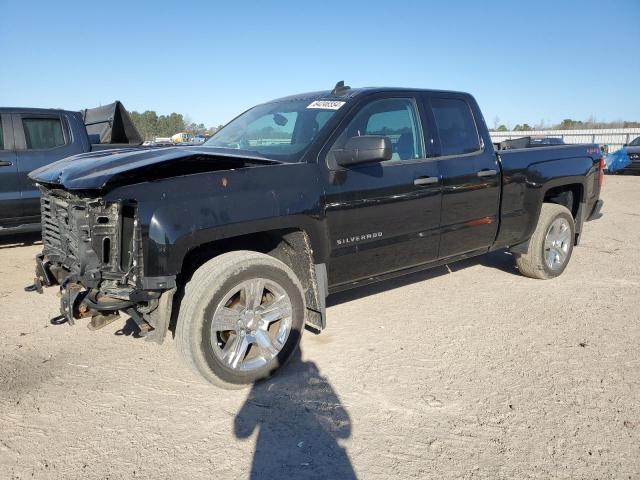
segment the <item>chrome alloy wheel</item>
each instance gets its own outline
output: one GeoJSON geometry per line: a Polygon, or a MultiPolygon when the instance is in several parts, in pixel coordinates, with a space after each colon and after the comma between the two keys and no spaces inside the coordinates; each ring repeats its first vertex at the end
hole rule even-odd
{"type": "Polygon", "coordinates": [[[262,278],[255,278],[241,283],[230,290],[223,298],[214,312],[211,327],[211,340],[214,353],[228,368],[241,371],[253,370],[264,366],[277,356],[284,346],[290,333],[292,324],[292,303],[284,289],[274,281],[262,278]]]}
{"type": "Polygon", "coordinates": [[[547,232],[544,243],[544,257],[546,265],[551,271],[559,270],[565,263],[569,252],[571,239],[571,228],[568,221],[565,218],[559,217],[552,222],[547,232]]]}

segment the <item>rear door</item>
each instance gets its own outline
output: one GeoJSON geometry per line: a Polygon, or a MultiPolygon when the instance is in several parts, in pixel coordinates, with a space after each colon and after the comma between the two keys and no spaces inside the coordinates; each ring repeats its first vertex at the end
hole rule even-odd
{"type": "Polygon", "coordinates": [[[28,177],[29,173],[38,168],[79,152],[71,137],[69,126],[64,115],[55,113],[49,114],[36,114],[18,113],[13,115],[13,123],[17,155],[19,185],[22,197],[22,216],[31,218],[40,216],[39,191],[28,177]]]}
{"type": "MultiPolygon", "coordinates": [[[[481,133],[486,131],[483,120],[475,102],[468,95],[443,93],[430,93],[426,97],[435,127],[435,136],[433,140],[437,150],[442,178],[442,205],[440,246],[438,257],[445,258],[488,248],[494,242],[499,222],[499,206],[501,187],[501,177],[496,155],[491,148],[485,148],[485,142],[481,133]]],[[[485,141],[490,147],[490,138],[485,141]]]]}
{"type": "Polygon", "coordinates": [[[336,129],[320,157],[321,162],[328,167],[325,189],[325,211],[332,248],[328,269],[331,287],[346,284],[429,262],[437,257],[440,214],[440,191],[438,163],[431,158],[430,146],[425,146],[423,133],[428,127],[424,121],[424,114],[417,95],[402,92],[394,96],[382,94],[363,99],[336,129]],[[342,168],[336,165],[331,151],[344,145],[349,138],[360,135],[383,135],[389,138],[393,146],[393,156],[391,160],[342,168]]]}
{"type": "Polygon", "coordinates": [[[8,113],[0,113],[0,227],[5,227],[16,226],[21,215],[20,206],[21,196],[18,178],[18,170],[15,150],[14,149],[13,130],[11,120],[11,115],[8,113]]]}

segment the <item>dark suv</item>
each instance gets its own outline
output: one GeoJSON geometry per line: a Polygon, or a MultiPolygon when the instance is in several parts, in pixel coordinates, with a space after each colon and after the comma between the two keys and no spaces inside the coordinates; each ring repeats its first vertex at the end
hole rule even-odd
{"type": "Polygon", "coordinates": [[[640,136],[631,141],[627,146],[627,152],[630,159],[632,163],[623,169],[622,169],[621,173],[626,174],[631,174],[640,175],[640,136]]]}

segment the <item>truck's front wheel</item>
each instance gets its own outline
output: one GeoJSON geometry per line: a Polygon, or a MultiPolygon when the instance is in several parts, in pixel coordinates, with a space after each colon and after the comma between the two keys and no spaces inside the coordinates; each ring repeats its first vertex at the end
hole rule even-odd
{"type": "Polygon", "coordinates": [[[304,323],[305,307],[304,298],[299,280],[288,266],[273,257],[250,251],[237,251],[220,255],[202,265],[194,274],[185,287],[185,294],[182,300],[176,327],[176,342],[178,350],[193,370],[212,383],[225,388],[238,388],[269,376],[280,366],[286,362],[298,346],[304,323]]]}
{"type": "Polygon", "coordinates": [[[518,255],[516,259],[519,271],[526,276],[539,279],[549,279],[560,275],[566,267],[572,255],[575,237],[575,222],[569,210],[561,205],[549,203],[543,203],[536,229],[530,240],[527,253],[518,255]]]}

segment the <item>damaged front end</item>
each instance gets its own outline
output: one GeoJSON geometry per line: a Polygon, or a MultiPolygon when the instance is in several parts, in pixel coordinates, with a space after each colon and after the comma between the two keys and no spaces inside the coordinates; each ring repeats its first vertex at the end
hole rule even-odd
{"type": "Polygon", "coordinates": [[[93,330],[101,328],[119,317],[119,311],[129,315],[139,328],[141,335],[159,343],[163,341],[169,322],[175,285],[168,282],[155,284],[156,289],[142,288],[142,273],[143,261],[141,235],[135,202],[108,202],[88,194],[71,193],[66,190],[41,186],[41,203],[43,252],[36,257],[36,275],[32,289],[41,292],[43,286],[60,285],[60,314],[72,325],[77,319],[90,318],[88,327],[93,330]]]}

